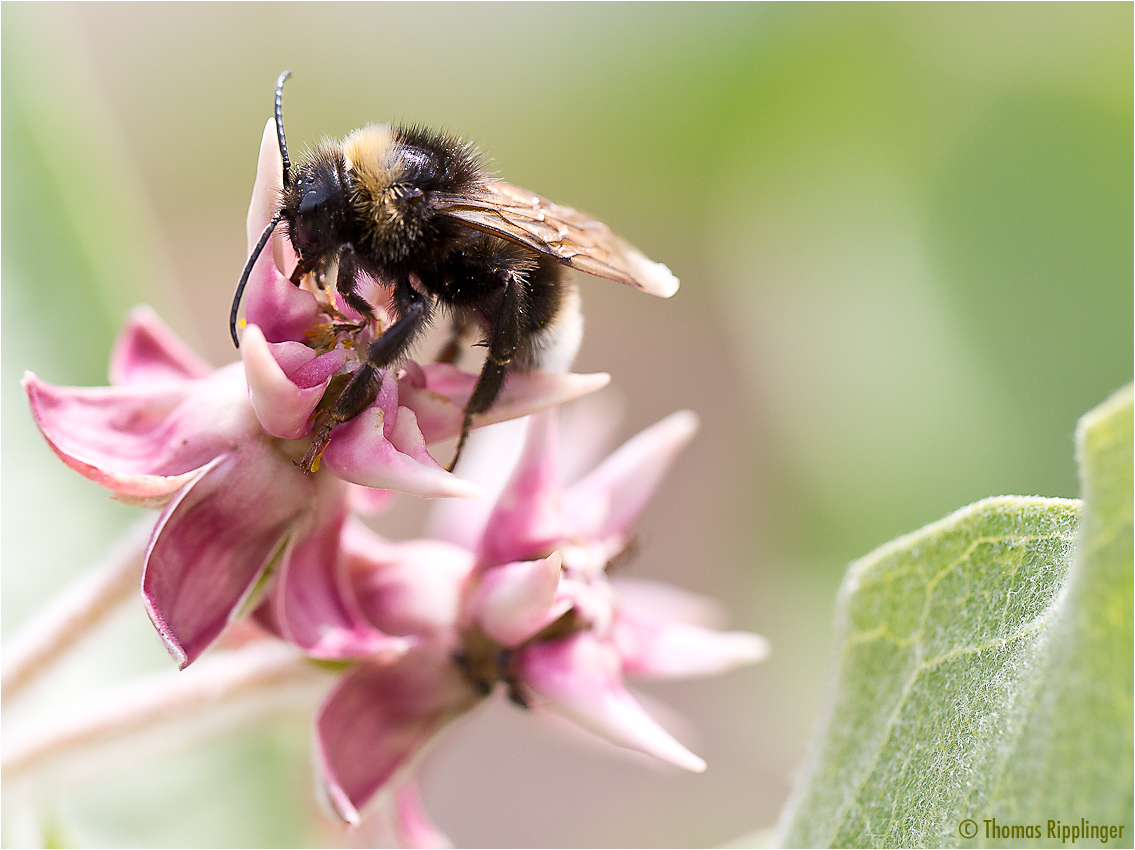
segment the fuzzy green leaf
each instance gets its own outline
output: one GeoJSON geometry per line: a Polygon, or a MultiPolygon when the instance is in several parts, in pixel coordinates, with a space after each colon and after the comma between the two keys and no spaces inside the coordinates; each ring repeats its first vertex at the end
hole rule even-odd
{"type": "Polygon", "coordinates": [[[836,667],[823,724],[798,786],[781,819],[778,841],[789,846],[974,846],[1000,843],[986,833],[987,822],[1042,827],[1043,836],[1012,835],[1001,844],[1052,846],[1046,820],[1126,825],[1117,846],[1131,846],[1132,770],[1132,390],[1128,388],[1082,419],[1077,446],[1087,504],[1080,527],[1080,503],[1070,500],[1006,497],[985,500],[887,545],[850,566],[839,596],[836,667]],[[958,832],[961,820],[973,819],[979,833],[968,841],[958,832]]]}
{"type": "MultiPolygon", "coordinates": [[[[1135,662],[1133,624],[1133,440],[1132,389],[1130,385],[1081,419],[1077,432],[1077,452],[1085,503],[1075,566],[1068,578],[1064,602],[1050,628],[1048,659],[1043,683],[1008,770],[995,789],[988,811],[1006,823],[1042,824],[1044,836],[1033,845],[1050,846],[1048,820],[1060,821],[1060,826],[1125,825],[1122,835],[1108,842],[1116,846],[1133,846],[1133,666],[1135,662]]],[[[976,844],[984,846],[1020,846],[1020,839],[985,840],[983,829],[976,844]]]]}

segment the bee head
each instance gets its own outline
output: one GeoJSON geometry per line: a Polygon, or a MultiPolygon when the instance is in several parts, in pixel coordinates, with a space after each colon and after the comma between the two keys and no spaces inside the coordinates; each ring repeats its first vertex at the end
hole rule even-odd
{"type": "Polygon", "coordinates": [[[300,257],[321,257],[350,240],[350,189],[343,158],[332,149],[325,148],[317,151],[311,160],[296,166],[291,183],[284,188],[282,209],[291,242],[300,257]]]}

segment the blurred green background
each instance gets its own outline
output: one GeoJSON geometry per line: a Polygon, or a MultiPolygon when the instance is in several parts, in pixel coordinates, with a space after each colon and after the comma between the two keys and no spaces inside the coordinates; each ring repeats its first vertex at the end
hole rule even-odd
{"type": "MultiPolygon", "coordinates": [[[[716,679],[648,689],[677,710],[673,729],[711,764],[705,776],[683,776],[583,747],[504,706],[491,705],[434,751],[424,769],[424,799],[458,846],[696,846],[721,844],[774,823],[818,711],[829,657],[833,595],[847,561],[987,494],[1077,495],[1071,436],[1076,417],[1132,377],[1132,4],[782,5],[2,4],[2,624],[4,636],[94,560],[139,512],[119,505],[57,462],[33,427],[18,383],[25,368],[56,384],[104,384],[108,350],[126,309],[145,300],[215,365],[233,359],[225,320],[245,254],[244,217],[276,74],[292,68],[284,112],[292,150],[372,121],[405,120],[445,126],[478,143],[504,178],[600,217],[683,280],[679,295],[665,303],[602,280],[580,278],[588,327],[578,369],[610,371],[628,412],[623,437],[683,406],[697,410],[704,426],[643,520],[645,550],[629,571],[723,598],[736,625],[768,635],[775,653],[764,665],[716,679]]],[[[4,843],[13,846],[47,838],[58,846],[290,846],[346,842],[310,801],[307,718],[290,716],[193,747],[146,754],[88,773],[52,777],[5,796],[4,843]]],[[[169,663],[136,604],[5,719],[6,738],[28,714],[169,663]]]]}

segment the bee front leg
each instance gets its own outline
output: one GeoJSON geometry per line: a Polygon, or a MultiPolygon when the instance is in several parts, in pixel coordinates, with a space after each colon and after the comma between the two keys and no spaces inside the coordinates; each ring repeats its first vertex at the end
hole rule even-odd
{"type": "Polygon", "coordinates": [[[322,421],[316,423],[316,433],[311,445],[299,464],[307,472],[317,471],[320,459],[330,439],[330,433],[333,428],[358,416],[375,400],[381,387],[381,370],[400,358],[429,319],[428,302],[407,284],[400,288],[402,315],[369,347],[366,359],[356,371],[322,421]]]}
{"type": "Polygon", "coordinates": [[[336,288],[346,304],[362,316],[361,322],[343,329],[361,330],[376,319],[373,307],[357,292],[359,269],[359,263],[355,249],[349,243],[342,246],[339,254],[338,269],[336,280],[336,288]]]}

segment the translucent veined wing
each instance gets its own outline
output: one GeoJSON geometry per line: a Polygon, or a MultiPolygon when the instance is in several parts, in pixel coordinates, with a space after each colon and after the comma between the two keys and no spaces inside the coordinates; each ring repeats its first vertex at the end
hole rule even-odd
{"type": "Polygon", "coordinates": [[[516,243],[548,256],[568,266],[590,274],[624,283],[656,296],[671,297],[677,290],[680,282],[665,265],[651,261],[635,248],[612,232],[607,225],[569,207],[560,205],[504,181],[489,178],[474,192],[466,194],[434,194],[430,203],[435,209],[472,227],[516,243]]]}

